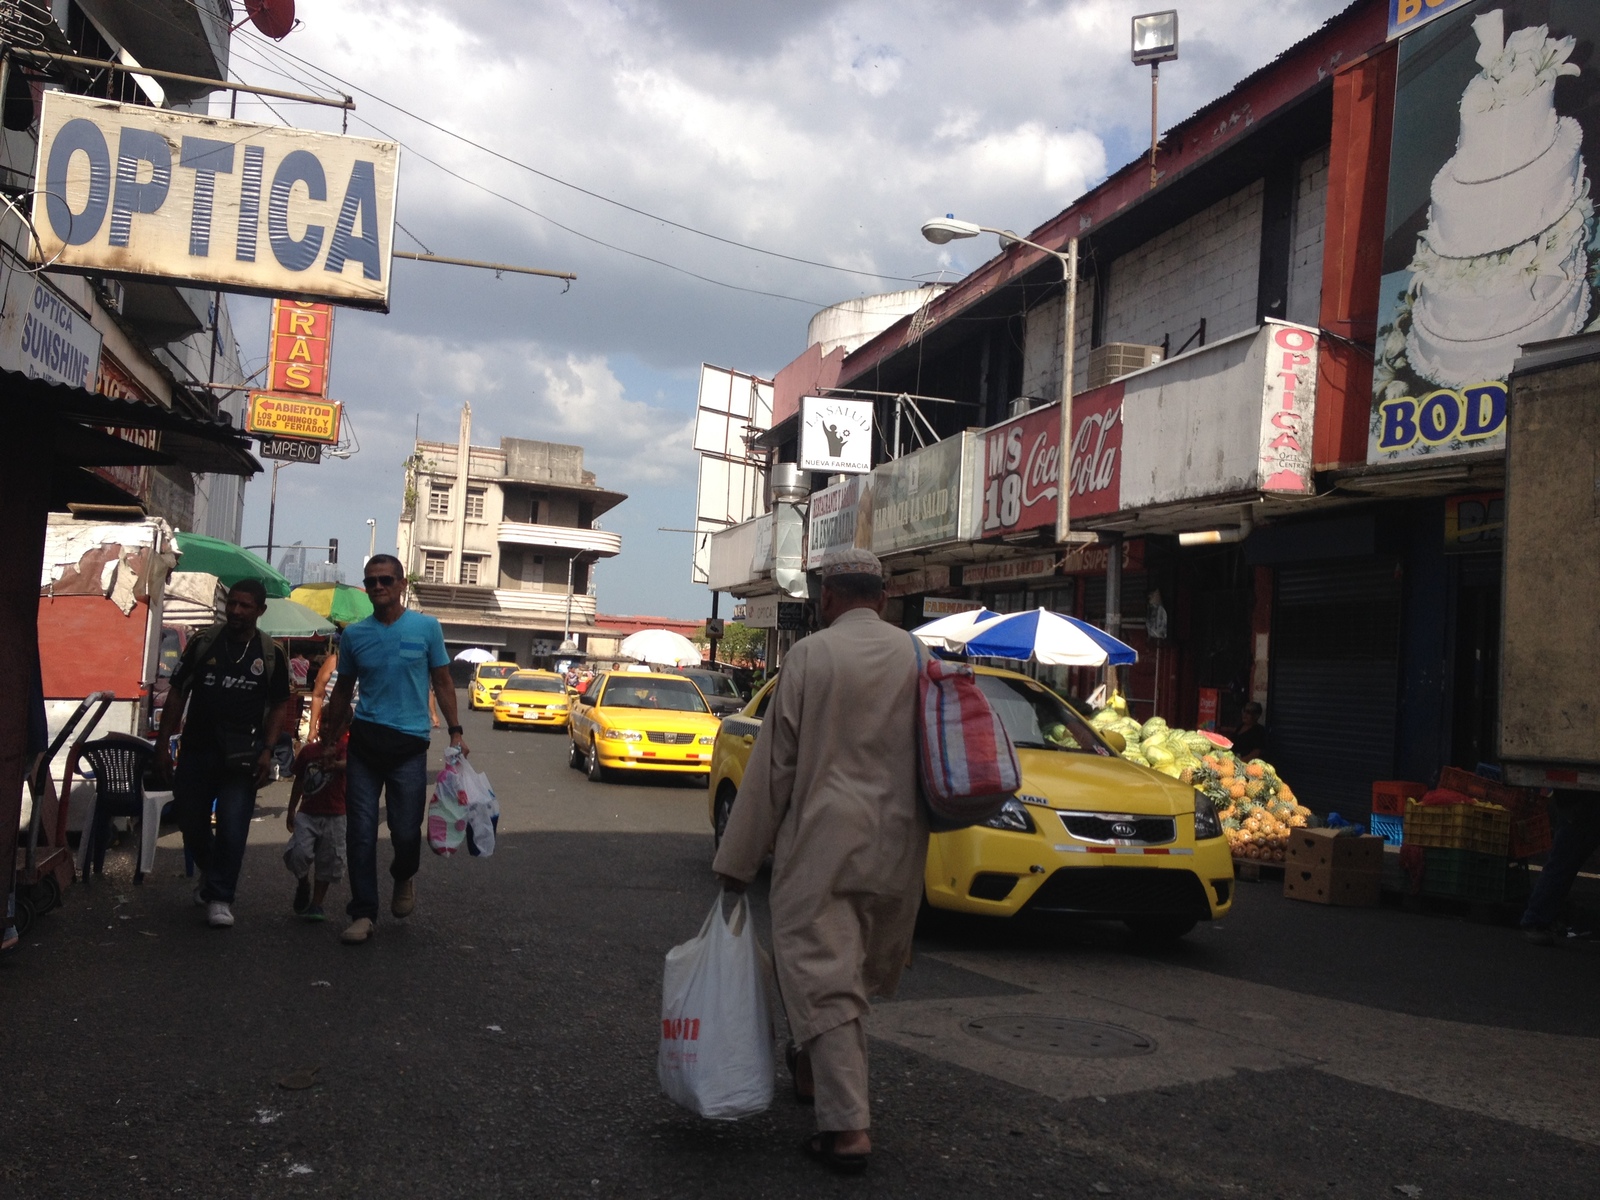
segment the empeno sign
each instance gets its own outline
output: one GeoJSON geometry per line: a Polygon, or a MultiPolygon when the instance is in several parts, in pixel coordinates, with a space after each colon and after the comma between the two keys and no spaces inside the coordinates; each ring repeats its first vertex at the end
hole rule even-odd
{"type": "Polygon", "coordinates": [[[42,108],[32,219],[38,235],[40,260],[57,269],[213,286],[232,291],[330,300],[387,312],[398,156],[395,143],[227,120],[48,91],[42,108]]]}

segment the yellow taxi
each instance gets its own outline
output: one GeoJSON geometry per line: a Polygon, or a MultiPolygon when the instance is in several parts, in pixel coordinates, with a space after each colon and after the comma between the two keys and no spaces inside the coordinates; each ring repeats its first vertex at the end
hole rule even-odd
{"type": "Polygon", "coordinates": [[[704,776],[709,768],[719,722],[696,685],[686,677],[673,674],[637,671],[612,671],[593,679],[585,693],[575,699],[569,723],[570,766],[586,771],[589,780],[602,781],[614,772],[645,771],[704,776]]]}
{"type": "Polygon", "coordinates": [[[497,730],[512,725],[529,725],[565,728],[569,719],[569,699],[563,677],[553,672],[537,670],[518,670],[505,680],[495,696],[493,711],[493,725],[497,730]]]}
{"type": "MultiPolygon", "coordinates": [[[[931,836],[924,878],[926,904],[936,909],[1007,917],[1028,911],[1124,921],[1135,933],[1152,938],[1181,938],[1200,920],[1221,919],[1231,910],[1234,867],[1221,824],[1208,798],[1188,785],[1120,758],[1120,736],[1098,734],[1079,713],[1037,681],[1011,671],[977,665],[976,678],[1017,747],[1023,784],[988,824],[931,836]]],[[[708,792],[712,831],[719,842],[776,680],[759,690],[742,711],[724,719],[715,743],[708,792]]]]}
{"type": "Polygon", "coordinates": [[[493,709],[495,696],[510,676],[520,670],[515,662],[492,661],[479,664],[475,669],[468,691],[469,707],[474,710],[493,709]]]}

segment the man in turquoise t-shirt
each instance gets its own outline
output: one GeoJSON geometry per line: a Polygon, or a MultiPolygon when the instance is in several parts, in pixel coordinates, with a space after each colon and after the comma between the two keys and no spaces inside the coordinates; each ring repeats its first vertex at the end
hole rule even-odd
{"type": "Polygon", "coordinates": [[[341,937],[349,945],[369,940],[378,911],[377,868],[378,801],[382,791],[387,803],[387,822],[393,848],[391,914],[408,917],[415,905],[414,877],[419,867],[426,788],[426,762],[431,726],[428,702],[430,686],[448,726],[451,746],[466,750],[440,625],[436,618],[401,607],[406,587],[402,564],[391,555],[376,555],[365,564],[364,585],[374,605],[374,615],[347,627],[340,642],[337,682],[322,719],[322,745],[335,746],[347,721],[350,733],[347,773],[347,854],[351,896],[347,911],[353,920],[341,937]],[[349,704],[358,683],[360,691],[352,718],[349,704]]]}

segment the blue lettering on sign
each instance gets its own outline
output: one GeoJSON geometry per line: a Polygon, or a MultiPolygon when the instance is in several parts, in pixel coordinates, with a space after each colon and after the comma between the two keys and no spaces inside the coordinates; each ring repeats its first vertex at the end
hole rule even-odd
{"type": "Polygon", "coordinates": [[[1420,441],[1434,446],[1453,440],[1472,442],[1490,438],[1503,431],[1506,414],[1507,390],[1503,383],[1486,382],[1460,390],[1440,389],[1430,393],[1420,401],[1412,397],[1401,397],[1384,401],[1379,404],[1380,426],[1377,447],[1380,452],[1402,451],[1420,441]]]}
{"type": "Polygon", "coordinates": [[[53,232],[65,244],[71,246],[87,244],[98,235],[110,201],[111,177],[109,149],[101,130],[88,119],[76,118],[65,123],[52,142],[45,175],[46,213],[53,232]],[[89,165],[89,187],[83,210],[73,213],[67,199],[67,174],[73,155],[80,152],[86,155],[89,165]]]}
{"type": "Polygon", "coordinates": [[[259,212],[263,172],[264,148],[257,146],[245,147],[243,171],[241,177],[241,193],[236,252],[236,261],[255,262],[259,229],[259,212]]]}
{"type": "Polygon", "coordinates": [[[115,191],[111,208],[110,246],[126,247],[129,243],[133,215],[154,213],[159,210],[169,194],[172,168],[171,147],[163,137],[151,131],[125,127],[120,134],[115,191]],[[149,181],[140,182],[141,167],[146,164],[152,169],[149,181]]]}
{"type": "Polygon", "coordinates": [[[310,151],[296,150],[285,156],[274,175],[269,195],[267,220],[269,240],[275,257],[284,270],[303,271],[311,267],[320,253],[325,233],[323,226],[307,224],[303,237],[297,240],[290,236],[288,221],[289,199],[295,184],[304,183],[310,200],[324,201],[327,197],[325,172],[320,161],[310,151]]]}
{"type": "Polygon", "coordinates": [[[191,256],[208,257],[214,205],[215,179],[217,173],[232,173],[234,161],[234,143],[195,137],[184,137],[181,144],[180,166],[196,171],[191,219],[189,252],[191,256]]]}
{"type": "Polygon", "coordinates": [[[331,244],[325,270],[341,273],[347,260],[362,264],[364,278],[374,281],[381,278],[381,263],[376,219],[377,205],[374,163],[358,159],[353,167],[331,244]],[[359,219],[361,230],[359,235],[352,233],[359,219]]]}

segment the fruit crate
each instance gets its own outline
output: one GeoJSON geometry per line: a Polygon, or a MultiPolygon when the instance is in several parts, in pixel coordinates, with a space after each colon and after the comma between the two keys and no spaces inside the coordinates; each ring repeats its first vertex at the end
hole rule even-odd
{"type": "Polygon", "coordinates": [[[1420,891],[1423,895],[1495,903],[1520,903],[1526,900],[1529,890],[1528,873],[1524,865],[1513,866],[1504,854],[1487,854],[1467,850],[1430,847],[1423,850],[1424,860],[1420,891]]]}
{"type": "Polygon", "coordinates": [[[1524,859],[1549,852],[1552,845],[1552,829],[1548,811],[1541,799],[1537,809],[1525,813],[1513,815],[1511,823],[1509,852],[1513,858],[1524,859]]]}
{"type": "Polygon", "coordinates": [[[1407,844],[1504,856],[1510,851],[1511,813],[1505,809],[1480,804],[1460,805],[1424,805],[1408,799],[1403,827],[1403,841],[1407,844]]]}
{"type": "Polygon", "coordinates": [[[1398,781],[1375,781],[1372,786],[1371,813],[1403,817],[1407,799],[1419,799],[1430,789],[1424,782],[1398,781]]]}
{"type": "Polygon", "coordinates": [[[1375,812],[1369,818],[1371,833],[1384,839],[1385,846],[1397,846],[1402,845],[1404,821],[1402,817],[1375,812]]]}

